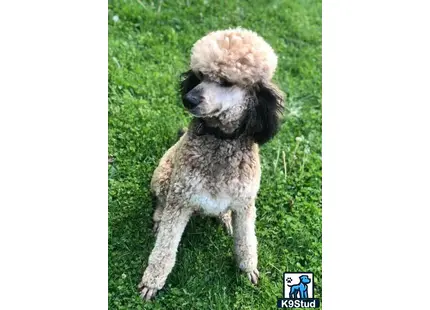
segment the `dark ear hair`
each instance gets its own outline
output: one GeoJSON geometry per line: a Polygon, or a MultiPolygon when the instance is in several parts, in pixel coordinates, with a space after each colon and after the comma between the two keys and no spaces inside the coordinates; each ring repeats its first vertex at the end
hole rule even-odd
{"type": "Polygon", "coordinates": [[[189,71],[182,73],[181,76],[180,86],[181,98],[184,98],[185,95],[196,86],[201,82],[200,80],[192,70],[189,70],[189,71]]]}
{"type": "Polygon", "coordinates": [[[284,108],[284,95],[274,84],[260,82],[254,88],[254,102],[250,112],[247,130],[248,134],[254,137],[255,142],[261,145],[267,142],[276,135],[280,128],[281,118],[284,108]]]}

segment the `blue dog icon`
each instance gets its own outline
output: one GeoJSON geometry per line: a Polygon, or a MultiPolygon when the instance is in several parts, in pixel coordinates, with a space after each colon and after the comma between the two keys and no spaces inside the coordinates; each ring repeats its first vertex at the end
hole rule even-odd
{"type": "Polygon", "coordinates": [[[289,287],[291,287],[289,295],[289,298],[295,298],[293,299],[301,298],[299,299],[308,298],[308,289],[307,284],[311,283],[311,279],[306,275],[303,275],[299,277],[300,281],[300,283],[294,285],[290,285],[288,284],[289,287]],[[300,295],[300,297],[298,297],[298,292],[300,295]]]}

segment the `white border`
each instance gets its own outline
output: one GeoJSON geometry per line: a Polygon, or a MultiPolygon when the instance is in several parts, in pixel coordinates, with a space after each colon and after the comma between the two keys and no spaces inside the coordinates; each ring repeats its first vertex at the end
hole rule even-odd
{"type": "Polygon", "coordinates": [[[0,309],[107,309],[107,78],[107,1],[43,1],[3,1],[0,5],[0,165],[0,245],[0,309]]]}
{"type": "Polygon", "coordinates": [[[322,306],[326,309],[425,309],[430,258],[428,249],[429,223],[429,180],[430,176],[429,127],[430,106],[429,93],[430,52],[428,36],[430,7],[428,1],[334,1],[326,0],[323,9],[323,291],[322,306]]]}
{"type": "MultiPolygon", "coordinates": [[[[56,1],[8,1],[0,3],[0,35],[2,42],[0,53],[0,190],[0,261],[0,309],[107,309],[107,178],[106,174],[107,126],[107,10],[105,1],[74,1],[69,3],[56,1]]],[[[428,253],[429,185],[429,90],[428,1],[335,1],[325,0],[323,7],[323,218],[323,306],[327,309],[398,309],[424,308],[430,258],[428,253]],[[368,286],[377,286],[377,293],[365,293],[368,286]]]]}

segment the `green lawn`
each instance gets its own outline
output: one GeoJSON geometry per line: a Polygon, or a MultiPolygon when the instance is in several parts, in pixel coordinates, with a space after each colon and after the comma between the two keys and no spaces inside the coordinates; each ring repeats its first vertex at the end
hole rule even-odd
{"type": "Polygon", "coordinates": [[[111,1],[109,3],[109,155],[115,159],[109,170],[109,309],[276,309],[276,299],[282,296],[282,276],[284,271],[314,271],[317,297],[321,297],[321,29],[321,1],[208,1],[163,1],[160,7],[158,1],[111,1]],[[164,152],[176,141],[178,128],[186,126],[190,118],[181,105],[178,92],[179,73],[186,71],[192,44],[209,31],[238,26],[249,28],[259,33],[272,45],[279,57],[279,65],[274,79],[287,94],[287,109],[282,129],[275,139],[261,148],[262,180],[257,203],[257,237],[259,241],[259,267],[261,279],[255,288],[235,266],[232,241],[215,219],[196,217],[188,225],[179,248],[176,265],[165,286],[154,302],[145,303],[140,300],[137,287],[154,243],[151,218],[153,209],[149,186],[153,171],[164,152]]]}

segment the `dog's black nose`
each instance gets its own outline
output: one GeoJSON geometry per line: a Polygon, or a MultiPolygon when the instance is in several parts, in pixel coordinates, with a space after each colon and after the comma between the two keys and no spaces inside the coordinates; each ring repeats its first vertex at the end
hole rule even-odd
{"type": "Polygon", "coordinates": [[[193,90],[193,91],[188,92],[183,99],[184,104],[186,108],[191,109],[196,107],[200,103],[202,98],[201,97],[200,93],[193,90]]]}

